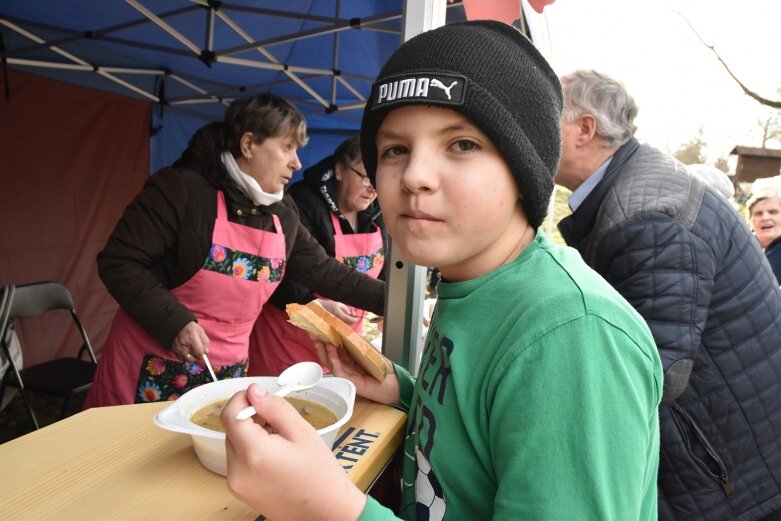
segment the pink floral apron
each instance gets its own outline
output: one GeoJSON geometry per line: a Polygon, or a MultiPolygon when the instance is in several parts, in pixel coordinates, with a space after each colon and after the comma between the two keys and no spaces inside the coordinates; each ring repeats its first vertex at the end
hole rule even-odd
{"type": "MultiPolygon", "coordinates": [[[[209,338],[209,359],[219,379],[245,376],[248,356],[248,339],[261,309],[283,277],[285,266],[285,241],[279,217],[272,215],[276,233],[256,229],[228,221],[224,194],[217,191],[217,213],[210,252],[201,269],[189,280],[170,292],[193,313],[209,338]]],[[[115,318],[97,370],[96,376],[84,407],[173,400],[185,392],[212,380],[202,361],[181,362],[171,350],[165,349],[120,308],[115,318]]]]}
{"type": "MultiPolygon", "coordinates": [[[[312,346],[312,342],[306,332],[288,323],[286,313],[269,304],[264,308],[255,325],[250,341],[248,375],[253,376],[275,376],[292,364],[303,361],[319,361],[312,346]]],[[[341,262],[375,278],[379,275],[384,263],[384,249],[382,233],[378,226],[374,225],[375,230],[369,233],[343,234],[338,218],[333,212],[329,212],[335,232],[335,258],[341,262]]],[[[351,327],[361,335],[363,328],[363,319],[365,312],[361,309],[350,307],[357,320],[351,327]]]]}

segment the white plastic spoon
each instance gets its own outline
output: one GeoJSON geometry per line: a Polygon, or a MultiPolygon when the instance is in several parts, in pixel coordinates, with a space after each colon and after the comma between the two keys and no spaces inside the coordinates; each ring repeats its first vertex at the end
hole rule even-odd
{"type": "MultiPolygon", "coordinates": [[[[319,383],[323,376],[322,368],[318,363],[312,362],[300,362],[289,367],[278,376],[277,384],[281,387],[272,394],[280,397],[284,397],[291,392],[304,390],[313,387],[319,383]]],[[[249,406],[237,412],[236,419],[241,420],[248,419],[257,413],[253,406],[249,406]]]]}
{"type": "Polygon", "coordinates": [[[208,358],[206,354],[204,352],[203,357],[203,359],[208,370],[211,376],[215,382],[218,381],[217,377],[208,358]]]}

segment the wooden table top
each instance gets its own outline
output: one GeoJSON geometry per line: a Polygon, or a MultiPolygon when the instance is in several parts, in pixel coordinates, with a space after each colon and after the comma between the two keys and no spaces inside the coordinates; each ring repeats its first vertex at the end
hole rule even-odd
{"type": "MultiPolygon", "coordinates": [[[[170,403],[153,403],[89,409],[37,431],[0,445],[0,518],[11,520],[156,520],[254,520],[258,514],[232,496],[227,488],[224,477],[213,473],[200,464],[193,449],[190,436],[171,432],[156,427],[152,421],[154,415],[170,403]]],[[[359,489],[366,491],[390,460],[403,441],[406,415],[394,408],[357,398],[351,420],[340,430],[333,452],[359,489]]]]}

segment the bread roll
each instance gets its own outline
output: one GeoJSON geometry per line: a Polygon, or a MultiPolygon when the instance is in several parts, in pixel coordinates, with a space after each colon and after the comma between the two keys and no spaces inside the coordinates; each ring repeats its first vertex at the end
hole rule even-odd
{"type": "Polygon", "coordinates": [[[310,338],[322,341],[346,348],[354,360],[378,381],[383,381],[389,372],[389,365],[386,359],[370,344],[345,323],[325,309],[316,299],[304,306],[297,304],[289,304],[286,308],[290,323],[307,331],[310,338]]]}
{"type": "Polygon", "coordinates": [[[306,306],[295,303],[291,303],[286,306],[286,311],[288,314],[290,323],[306,331],[313,340],[318,340],[337,345],[341,345],[341,338],[334,329],[328,323],[306,306]]]}

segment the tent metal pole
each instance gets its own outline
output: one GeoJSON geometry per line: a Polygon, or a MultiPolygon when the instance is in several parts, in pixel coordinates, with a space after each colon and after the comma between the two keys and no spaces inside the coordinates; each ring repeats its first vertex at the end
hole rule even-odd
{"type": "MultiPolygon", "coordinates": [[[[293,35],[288,35],[282,36],[222,50],[217,54],[224,55],[228,55],[247,50],[257,46],[266,47],[272,45],[281,44],[324,35],[340,31],[353,30],[349,20],[342,20],[338,23],[327,27],[298,32],[293,35]]],[[[400,13],[389,13],[391,14],[379,15],[360,20],[362,29],[365,24],[394,20],[400,17],[400,13]]]]}
{"type": "Polygon", "coordinates": [[[64,63],[43,61],[12,58],[8,58],[7,61],[8,64],[42,68],[67,70],[88,72],[93,70],[93,67],[86,65],[64,63]]]}
{"type": "Polygon", "coordinates": [[[165,71],[158,69],[141,69],[121,67],[103,66],[98,66],[99,70],[111,73],[123,74],[144,75],[165,75],[165,71]]]}
{"type": "Polygon", "coordinates": [[[361,81],[374,82],[376,78],[375,76],[367,76],[342,70],[340,76],[341,77],[346,79],[348,78],[357,80],[361,81]]]}
{"type": "Polygon", "coordinates": [[[145,7],[136,0],[125,0],[126,2],[145,16],[151,21],[185,46],[197,55],[201,55],[201,49],[195,44],[167,23],[145,7]]]}
{"type": "Polygon", "coordinates": [[[81,65],[89,65],[87,62],[71,54],[56,46],[47,45],[44,39],[4,19],[0,19],[0,24],[4,25],[9,28],[35,42],[41,44],[45,44],[49,49],[65,58],[81,65]]]}
{"type": "MultiPolygon", "coordinates": [[[[335,80],[340,83],[346,88],[361,101],[365,102],[366,98],[361,92],[356,89],[340,75],[341,76],[335,76],[335,80]]],[[[344,107],[340,106],[340,110],[344,107]]]]}
{"type": "MultiPolygon", "coordinates": [[[[422,349],[422,322],[427,268],[406,261],[391,241],[389,254],[385,261],[390,263],[387,273],[386,296],[383,336],[383,353],[390,359],[408,369],[412,375],[417,375],[422,349]]],[[[446,16],[446,0],[404,0],[402,41],[406,41],[420,33],[444,25],[446,16]]]]}
{"type": "MultiPolygon", "coordinates": [[[[306,69],[296,67],[294,72],[290,67],[282,66],[270,52],[261,47],[254,47],[257,51],[269,60],[276,63],[286,75],[303,89],[323,106],[327,108],[331,105],[327,100],[323,99],[318,93],[297,76],[296,72],[305,72],[300,69],[306,69]]],[[[223,13],[217,12],[218,16],[244,39],[248,41],[252,41],[251,36],[247,33],[229,17],[223,13]]],[[[230,58],[226,56],[221,56],[216,59],[219,61],[226,61],[230,58]]],[[[332,75],[332,70],[327,73],[332,75]]]]}
{"type": "Polygon", "coordinates": [[[160,101],[158,97],[147,92],[142,89],[127,82],[99,68],[95,72],[100,75],[146,98],[157,103],[160,101]]]}
{"type": "Polygon", "coordinates": [[[208,93],[209,92],[186,80],[180,76],[176,74],[169,74],[169,77],[173,80],[203,95],[208,96],[209,99],[203,100],[192,100],[190,101],[201,103],[215,102],[219,102],[220,100],[218,97],[208,93]]]}
{"type": "Polygon", "coordinates": [[[295,74],[287,74],[289,78],[297,84],[311,96],[326,108],[330,107],[329,102],[323,98],[315,91],[301,79],[295,74]]]}
{"type": "Polygon", "coordinates": [[[374,24],[369,24],[362,22],[361,25],[361,30],[369,30],[374,32],[378,32],[397,35],[400,35],[400,31],[393,27],[374,24]]]}
{"type": "MultiPolygon", "coordinates": [[[[340,33],[334,33],[334,43],[332,51],[332,70],[338,70],[339,42],[340,44],[340,33]]],[[[333,76],[331,79],[331,104],[336,106],[337,96],[337,76],[333,76]]],[[[335,5],[335,14],[337,18],[339,17],[340,7],[340,1],[336,0],[335,5]]]]}
{"type": "MultiPolygon", "coordinates": [[[[219,100],[210,96],[209,99],[192,99],[176,101],[169,101],[168,104],[173,106],[176,105],[187,105],[208,104],[215,103],[219,100]]],[[[226,105],[230,103],[226,99],[221,102],[226,105]]]]}
{"type": "MultiPolygon", "coordinates": [[[[167,98],[165,103],[169,106],[200,105],[221,104],[227,107],[236,96],[221,98],[210,95],[205,96],[173,99],[167,98]]],[[[220,116],[215,116],[219,119],[220,119],[220,116]]],[[[212,118],[214,117],[210,116],[208,117],[212,118]]]]}
{"type": "Polygon", "coordinates": [[[362,110],[365,106],[365,101],[363,102],[343,105],[339,105],[339,111],[341,112],[351,110],[362,110]]]}
{"type": "Polygon", "coordinates": [[[288,72],[297,73],[313,74],[320,76],[332,76],[334,71],[326,69],[320,69],[281,64],[272,57],[273,62],[265,62],[242,58],[237,58],[226,56],[218,56],[216,59],[217,62],[237,65],[242,65],[255,68],[283,71],[287,70],[288,72]]]}
{"type": "MultiPolygon", "coordinates": [[[[307,22],[314,22],[326,24],[338,24],[344,22],[344,19],[338,17],[332,18],[308,14],[294,13],[287,11],[283,11],[245,6],[241,6],[223,3],[221,9],[227,11],[232,11],[262,15],[272,16],[307,22]]],[[[378,21],[366,21],[374,19],[361,19],[361,30],[368,30],[399,34],[399,30],[392,27],[385,27],[377,25],[378,21]]],[[[208,3],[204,0],[190,0],[204,7],[208,7],[208,3]]],[[[393,19],[400,18],[401,13],[393,14],[393,19]]],[[[384,18],[382,21],[389,20],[384,18]]]]}
{"type": "Polygon", "coordinates": [[[193,57],[192,52],[188,49],[168,47],[161,45],[157,45],[145,42],[138,42],[110,36],[101,36],[93,38],[94,40],[128,47],[136,49],[146,49],[158,52],[179,56],[193,57]]]}
{"type": "Polygon", "coordinates": [[[213,8],[209,8],[207,17],[206,26],[206,36],[205,34],[206,50],[208,51],[213,51],[214,35],[215,11],[213,8]]]}
{"type": "MultiPolygon", "coordinates": [[[[136,93],[153,101],[158,102],[158,98],[135,86],[99,68],[93,66],[87,62],[68,52],[55,46],[49,46],[50,50],[82,66],[86,66],[93,70],[98,74],[136,93]]],[[[0,23],[38,43],[45,43],[45,40],[19,27],[4,19],[0,19],[0,23]]]]}
{"type": "MultiPolygon", "coordinates": [[[[25,23],[32,27],[37,27],[44,30],[71,33],[71,36],[50,40],[46,43],[28,47],[15,49],[12,53],[20,55],[53,45],[57,46],[80,41],[87,39],[83,31],[75,31],[61,27],[29,20],[24,20],[25,23]]],[[[102,39],[108,34],[141,25],[149,23],[149,19],[145,17],[142,18],[93,31],[92,34],[92,39],[102,39]]],[[[187,13],[199,8],[195,6],[190,7],[180,8],[156,15],[162,19],[187,13]]],[[[128,45],[126,41],[117,39],[128,45]]]]}
{"type": "Polygon", "coordinates": [[[221,99],[196,85],[186,80],[177,74],[169,74],[168,77],[177,82],[189,88],[206,96],[206,98],[197,99],[181,100],[175,102],[168,100],[168,105],[204,104],[202,103],[221,103],[224,105],[228,105],[228,101],[221,99]]]}
{"type": "Polygon", "coordinates": [[[264,16],[283,18],[294,20],[299,20],[305,22],[312,22],[328,24],[334,24],[343,21],[337,17],[332,17],[320,16],[307,13],[307,14],[255,7],[243,6],[232,4],[223,3],[220,9],[244,13],[249,13],[264,16]]]}

